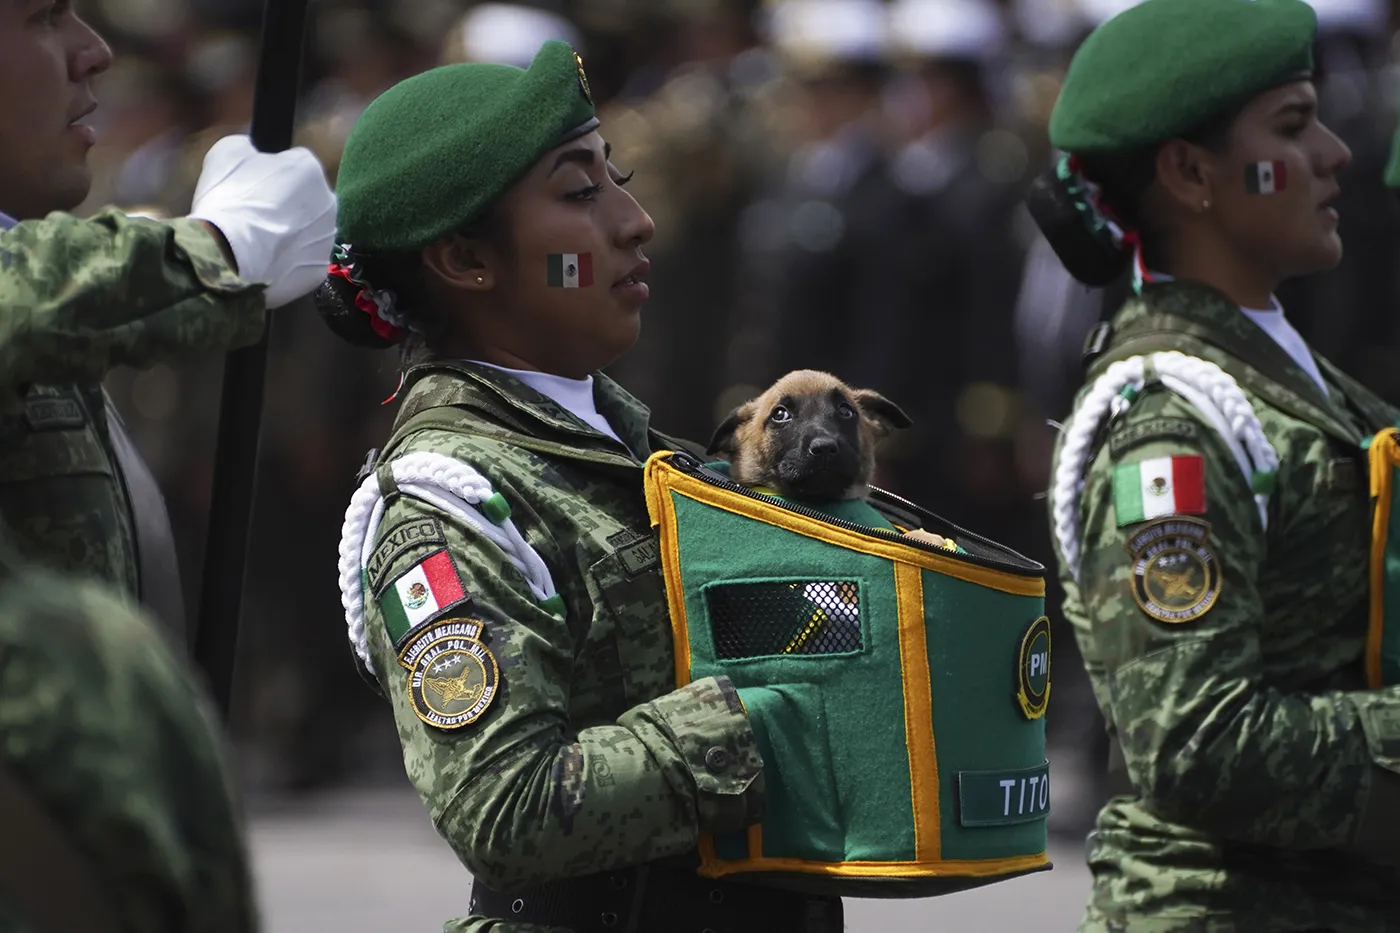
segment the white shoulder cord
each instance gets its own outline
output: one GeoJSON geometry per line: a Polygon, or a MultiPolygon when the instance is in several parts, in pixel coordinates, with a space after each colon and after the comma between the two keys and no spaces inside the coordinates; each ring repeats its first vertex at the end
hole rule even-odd
{"type": "MultiPolygon", "coordinates": [[[[543,604],[557,595],[548,567],[511,522],[508,505],[483,476],[468,465],[444,455],[428,452],[413,452],[391,462],[392,474],[399,491],[443,510],[501,548],[508,560],[521,572],[533,596],[543,604]]],[[[349,640],[359,658],[373,672],[365,627],[363,571],[369,559],[386,506],[377,473],[367,477],[353,495],[346,512],[339,549],[339,581],[349,640]]]]}
{"type": "Polygon", "coordinates": [[[1267,530],[1267,503],[1280,462],[1244,392],[1230,375],[1214,363],[1173,351],[1134,357],[1113,363],[1090,389],[1068,427],[1052,486],[1052,509],[1054,529],[1059,546],[1076,581],[1079,574],[1079,502],[1091,445],[1104,418],[1125,410],[1144,386],[1146,365],[1153,367],[1161,383],[1184,398],[1205,417],[1227,444],[1254,495],[1262,527],[1267,530]]]}

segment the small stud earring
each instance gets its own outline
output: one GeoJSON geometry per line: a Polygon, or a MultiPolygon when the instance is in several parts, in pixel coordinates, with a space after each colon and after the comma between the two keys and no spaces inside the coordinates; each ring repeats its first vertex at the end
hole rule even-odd
{"type": "Polygon", "coordinates": [[[1205,199],[1202,203],[1201,210],[1204,211],[1209,210],[1211,205],[1211,201],[1209,199],[1205,199]]]}
{"type": "Polygon", "coordinates": [[[475,278],[476,283],[480,285],[484,283],[484,277],[478,274],[475,278]]]}

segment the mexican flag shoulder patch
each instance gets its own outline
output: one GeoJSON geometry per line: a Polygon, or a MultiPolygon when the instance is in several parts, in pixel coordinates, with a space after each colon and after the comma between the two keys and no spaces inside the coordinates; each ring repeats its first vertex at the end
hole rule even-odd
{"type": "Polygon", "coordinates": [[[1198,454],[1154,458],[1116,466],[1113,475],[1114,503],[1118,526],[1122,526],[1173,515],[1198,515],[1206,513],[1206,497],[1203,456],[1198,454]]]}
{"type": "Polygon", "coordinates": [[[393,580],[377,597],[388,633],[397,650],[406,635],[415,628],[437,617],[447,610],[466,601],[467,597],[460,575],[448,550],[441,547],[393,580]]]}

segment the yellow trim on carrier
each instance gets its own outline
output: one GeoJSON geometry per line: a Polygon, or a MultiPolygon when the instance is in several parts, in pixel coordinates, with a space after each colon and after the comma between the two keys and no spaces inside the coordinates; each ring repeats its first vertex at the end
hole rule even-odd
{"type": "Polygon", "coordinates": [[[1369,573],[1370,594],[1368,630],[1365,651],[1365,669],[1370,689],[1378,689],[1385,685],[1382,667],[1386,585],[1385,569],[1395,473],[1400,466],[1400,433],[1394,428],[1387,428],[1373,435],[1368,450],[1370,495],[1374,501],[1369,573]]]}

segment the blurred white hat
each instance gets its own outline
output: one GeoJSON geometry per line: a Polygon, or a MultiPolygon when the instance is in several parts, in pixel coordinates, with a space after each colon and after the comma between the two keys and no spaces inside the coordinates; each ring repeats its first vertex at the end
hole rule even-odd
{"type": "Polygon", "coordinates": [[[984,60],[996,57],[1004,50],[1006,42],[1006,26],[999,8],[988,0],[893,0],[890,9],[890,31],[894,45],[902,51],[925,57],[984,60]]]}
{"type": "Polygon", "coordinates": [[[878,61],[886,59],[890,48],[887,8],[878,0],[782,0],[766,10],[762,30],[780,55],[791,60],[806,61],[878,61]]]}
{"type": "Polygon", "coordinates": [[[443,49],[443,60],[449,62],[487,62],[508,64],[527,69],[546,40],[557,39],[566,41],[576,48],[580,48],[580,37],[574,26],[562,17],[540,9],[510,3],[483,3],[472,8],[449,33],[443,49]]]}
{"type": "Polygon", "coordinates": [[[1382,36],[1388,27],[1389,12],[1385,0],[1307,0],[1317,14],[1319,31],[1346,31],[1369,35],[1382,36]]]}
{"type": "Polygon", "coordinates": [[[1139,5],[1142,0],[1080,0],[1083,13],[1088,23],[1089,28],[1095,28],[1127,10],[1139,5]]]}
{"type": "Polygon", "coordinates": [[[1046,47],[1067,46],[1079,40],[1086,29],[1086,15],[1077,0],[1012,0],[1010,14],[1019,34],[1031,44],[1046,47]]]}

